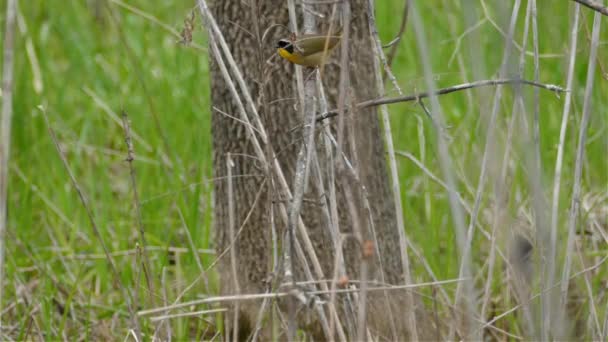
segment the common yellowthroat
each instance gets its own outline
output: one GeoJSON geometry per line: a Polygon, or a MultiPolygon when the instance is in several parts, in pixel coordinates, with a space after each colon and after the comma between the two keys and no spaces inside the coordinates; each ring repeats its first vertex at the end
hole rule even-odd
{"type": "Polygon", "coordinates": [[[330,35],[316,34],[306,34],[301,36],[296,40],[283,39],[279,40],[276,47],[279,55],[283,58],[293,63],[309,67],[317,67],[326,62],[329,58],[329,54],[338,43],[341,37],[339,34],[330,35]]]}

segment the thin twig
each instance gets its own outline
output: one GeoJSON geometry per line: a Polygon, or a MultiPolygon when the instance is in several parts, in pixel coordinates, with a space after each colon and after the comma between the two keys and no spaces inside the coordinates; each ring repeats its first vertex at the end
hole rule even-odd
{"type": "MultiPolygon", "coordinates": [[[[166,282],[167,276],[167,268],[163,267],[161,271],[161,290],[162,300],[165,307],[168,305],[167,280],[166,282]]],[[[160,324],[156,326],[154,338],[156,334],[164,331],[160,329],[163,327],[163,322],[166,326],[164,333],[166,334],[165,338],[160,340],[164,340],[171,341],[171,324],[168,322],[164,322],[162,319],[160,324]]]]}
{"type": "MultiPolygon", "coordinates": [[[[295,231],[301,208],[303,196],[308,186],[309,168],[310,162],[312,158],[314,148],[315,124],[315,114],[317,105],[316,100],[316,91],[315,78],[309,76],[304,84],[303,101],[300,106],[303,112],[303,117],[307,119],[308,123],[303,127],[302,134],[304,140],[297,157],[296,165],[293,184],[293,195],[289,212],[289,217],[287,227],[288,238],[285,248],[284,258],[285,260],[285,281],[295,286],[295,274],[293,254],[293,248],[295,236],[295,231]]],[[[294,341],[296,329],[294,299],[290,297],[288,328],[288,341],[294,341]]],[[[304,34],[314,33],[316,24],[315,17],[306,11],[303,11],[304,22],[303,29],[304,34]]],[[[320,78],[320,72],[315,72],[316,76],[320,78]]]]}
{"type": "MultiPolygon", "coordinates": [[[[368,296],[369,282],[368,278],[370,259],[372,255],[366,255],[367,251],[364,250],[366,249],[364,246],[362,259],[360,265],[360,275],[361,279],[360,284],[359,300],[357,322],[357,340],[362,341],[364,340],[366,329],[367,331],[367,300],[368,296]]],[[[364,245],[374,242],[369,241],[365,241],[364,245]]],[[[408,293],[412,293],[409,290],[408,293]]]]}
{"type": "Polygon", "coordinates": [[[136,213],[136,219],[141,243],[141,247],[137,249],[140,250],[143,258],[143,270],[149,294],[149,304],[155,306],[154,294],[155,294],[153,281],[151,279],[151,270],[150,261],[146,249],[147,243],[145,237],[145,230],[142,217],[141,208],[141,204],[137,187],[135,169],[133,163],[135,159],[135,155],[131,137],[131,130],[129,120],[125,111],[122,111],[122,118],[123,126],[125,137],[125,141],[127,148],[127,156],[126,160],[129,164],[131,185],[133,190],[133,200],[136,213]]]}
{"type": "MultiPolygon", "coordinates": [[[[343,252],[341,246],[341,235],[339,227],[338,203],[336,193],[336,172],[335,153],[332,147],[330,136],[332,136],[330,124],[327,121],[323,123],[323,133],[326,171],[327,177],[328,190],[324,190],[324,183],[322,177],[323,173],[319,164],[319,159],[317,155],[314,156],[315,164],[314,168],[319,189],[319,193],[326,194],[326,205],[322,207],[329,228],[333,243],[335,256],[334,261],[334,280],[331,284],[331,289],[335,289],[337,280],[346,273],[343,252]]],[[[341,341],[346,341],[346,337],[338,314],[335,309],[335,293],[330,294],[330,315],[328,324],[329,334],[329,340],[333,341],[336,328],[341,341]]],[[[322,83],[321,77],[317,77],[317,91],[319,95],[319,106],[321,111],[327,111],[328,106],[322,83]]],[[[345,2],[342,9],[349,11],[349,4],[345,2]]],[[[341,79],[340,87],[344,86],[341,79]]],[[[346,72],[346,78],[348,81],[348,72],[346,72]]],[[[349,31],[346,27],[344,31],[349,31]]],[[[342,66],[347,65],[345,62],[342,66]]]]}
{"type": "Polygon", "coordinates": [[[406,28],[408,17],[410,6],[410,0],[405,0],[403,12],[400,25],[399,30],[396,36],[392,42],[390,49],[387,55],[387,66],[390,68],[392,65],[393,60],[396,54],[398,46],[402,39],[406,28]]]}
{"type": "Polygon", "coordinates": [[[486,86],[495,86],[507,84],[524,84],[545,89],[554,92],[564,92],[569,91],[556,85],[539,83],[537,82],[521,79],[499,79],[495,80],[484,80],[467,83],[462,84],[445,88],[439,89],[432,93],[428,92],[424,92],[416,94],[390,98],[384,98],[365,101],[358,104],[357,106],[363,108],[385,104],[389,104],[413,101],[433,96],[436,96],[469,89],[486,86]]]}
{"type": "Polygon", "coordinates": [[[129,310],[131,320],[136,334],[141,341],[141,333],[139,321],[135,312],[135,308],[133,306],[133,300],[131,294],[122,281],[119,273],[112,259],[108,248],[95,221],[92,209],[89,205],[86,197],[84,193],[76,179],[74,174],[60,145],[54,130],[50,124],[48,116],[45,109],[43,107],[39,107],[42,113],[52,140],[57,150],[61,160],[67,172],[73,187],[74,187],[85,210],[93,232],[102,248],[111,271],[113,275],[114,280],[123,293],[123,297],[129,310]]]}
{"type": "Polygon", "coordinates": [[[600,3],[593,0],[572,0],[574,1],[603,15],[608,16],[608,7],[604,6],[600,3]]]}
{"type": "MultiPolygon", "coordinates": [[[[6,10],[5,38],[4,42],[3,51],[2,98],[2,116],[0,126],[0,223],[0,309],[2,309],[2,303],[4,291],[4,268],[5,246],[5,234],[7,229],[8,221],[7,211],[8,207],[8,168],[10,157],[10,145],[11,137],[13,88],[14,62],[14,44],[16,13],[16,0],[8,0],[6,10]]],[[[3,326],[1,312],[0,313],[0,331],[3,326]]]]}
{"type": "MultiPolygon", "coordinates": [[[[101,259],[106,258],[105,254],[95,253],[85,253],[73,254],[72,250],[68,250],[60,248],[55,249],[51,249],[53,252],[60,253],[68,252],[71,253],[64,256],[67,260],[90,260],[101,259]]],[[[150,252],[152,251],[163,252],[180,253],[184,253],[188,252],[188,248],[175,247],[171,246],[167,247],[161,246],[145,246],[146,251],[150,252]]],[[[124,256],[129,256],[137,254],[137,250],[135,248],[124,250],[111,252],[110,255],[112,258],[124,256]]],[[[197,249],[195,253],[202,254],[207,254],[214,255],[215,251],[211,249],[197,249]]]]}
{"type": "MultiPolygon", "coordinates": [[[[267,298],[278,298],[292,295],[292,292],[277,292],[273,293],[249,294],[237,295],[217,296],[200,299],[152,309],[139,311],[137,314],[140,316],[146,316],[158,313],[196,305],[237,301],[257,300],[267,298]]],[[[454,278],[456,279],[445,280],[434,282],[428,282],[403,285],[398,285],[376,286],[368,288],[368,291],[394,291],[419,288],[430,286],[437,286],[464,281],[465,279],[454,278]]],[[[340,294],[355,293],[361,290],[353,287],[348,289],[337,289],[336,293],[340,294]]],[[[309,295],[325,295],[331,292],[328,290],[314,290],[306,293],[309,295]]]]}
{"type": "Polygon", "coordinates": [[[192,312],[174,314],[168,315],[164,315],[150,318],[150,321],[154,322],[156,321],[160,321],[168,319],[187,317],[195,317],[199,318],[204,315],[208,315],[218,313],[226,312],[228,310],[225,308],[218,308],[220,309],[203,310],[192,312]]]}
{"type": "MultiPolygon", "coordinates": [[[[358,108],[364,108],[381,105],[415,101],[433,96],[443,95],[459,91],[486,86],[497,86],[507,84],[525,84],[558,93],[564,92],[568,92],[569,90],[556,85],[539,83],[537,82],[521,79],[498,79],[496,80],[484,80],[461,84],[445,88],[439,89],[433,92],[424,92],[416,94],[387,98],[374,99],[361,102],[355,105],[358,108]]],[[[333,110],[317,116],[317,122],[328,118],[334,117],[338,115],[338,111],[333,110]]]]}
{"type": "MultiPolygon", "coordinates": [[[[234,292],[238,296],[241,292],[239,282],[239,275],[237,269],[238,256],[237,255],[235,227],[235,203],[233,187],[232,172],[234,165],[230,152],[228,152],[226,158],[226,163],[228,191],[228,229],[231,243],[230,252],[230,260],[234,292]]],[[[233,328],[233,334],[232,338],[233,342],[238,341],[239,311],[240,309],[238,301],[234,307],[233,318],[232,322],[233,328]]]]}
{"type": "MultiPolygon", "coordinates": [[[[310,118],[310,122],[304,128],[302,134],[304,141],[297,158],[293,189],[292,201],[288,218],[288,234],[292,235],[285,248],[290,249],[295,240],[296,253],[300,247],[298,242],[295,238],[295,229],[296,225],[312,262],[317,277],[324,277],[323,273],[314,251],[300,215],[301,200],[297,197],[303,195],[303,191],[306,189],[309,175],[308,166],[315,150],[314,146],[315,116],[316,112],[315,83],[315,78],[309,76],[305,81],[302,76],[302,68],[295,66],[298,97],[303,118],[310,118]],[[294,210],[298,212],[294,217],[294,210]],[[302,190],[302,195],[297,193],[302,190]]],[[[311,6],[303,5],[303,33],[314,33],[316,24],[315,17],[311,11],[307,11],[311,6]]],[[[289,299],[288,340],[295,338],[295,324],[292,314],[294,297],[289,299]]],[[[291,29],[293,33],[298,33],[294,1],[288,1],[288,6],[291,29]]],[[[325,333],[329,336],[329,325],[322,310],[318,310],[318,318],[325,333]]],[[[330,305],[330,315],[338,317],[334,305],[330,305]]],[[[344,340],[344,335],[339,324],[338,329],[339,336],[344,340]]],[[[313,76],[320,77],[321,73],[318,69],[313,76]]],[[[322,290],[328,290],[327,285],[322,283],[322,290]]],[[[306,259],[301,256],[301,263],[307,264],[306,259]]],[[[285,186],[286,192],[289,193],[289,188],[285,186]]],[[[284,256],[289,256],[285,251],[284,256]]],[[[307,269],[303,270],[308,273],[307,269]]]]}
{"type": "Polygon", "coordinates": [[[133,294],[132,292],[133,300],[133,306],[137,308],[141,307],[140,293],[141,281],[141,273],[143,267],[139,267],[139,265],[143,265],[145,263],[142,259],[142,255],[139,243],[136,243],[135,248],[137,252],[135,258],[133,258],[133,263],[131,267],[135,272],[135,277],[133,285],[133,294]]]}

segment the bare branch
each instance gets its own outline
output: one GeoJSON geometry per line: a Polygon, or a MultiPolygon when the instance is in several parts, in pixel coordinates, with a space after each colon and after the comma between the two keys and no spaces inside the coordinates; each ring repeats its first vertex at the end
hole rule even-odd
{"type": "Polygon", "coordinates": [[[584,6],[600,13],[603,15],[608,16],[608,7],[604,6],[600,3],[597,2],[593,0],[572,0],[584,6]]]}
{"type": "MultiPolygon", "coordinates": [[[[415,101],[433,96],[443,95],[459,91],[486,86],[494,86],[508,84],[524,84],[558,93],[566,92],[570,91],[554,84],[547,84],[521,79],[499,79],[495,80],[483,80],[461,84],[445,88],[439,89],[434,92],[425,92],[397,97],[373,99],[361,102],[356,105],[357,108],[364,108],[381,105],[415,101]]],[[[317,116],[317,121],[321,121],[338,115],[338,110],[333,110],[317,116]]]]}

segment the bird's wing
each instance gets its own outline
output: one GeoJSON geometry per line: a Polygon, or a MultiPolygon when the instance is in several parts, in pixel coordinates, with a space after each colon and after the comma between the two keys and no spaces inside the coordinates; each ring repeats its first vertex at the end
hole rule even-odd
{"type": "Polygon", "coordinates": [[[312,35],[308,36],[304,35],[295,41],[296,49],[299,50],[304,55],[308,55],[323,51],[326,45],[326,40],[328,40],[327,45],[328,49],[333,48],[340,40],[340,36],[332,36],[312,35]]]}

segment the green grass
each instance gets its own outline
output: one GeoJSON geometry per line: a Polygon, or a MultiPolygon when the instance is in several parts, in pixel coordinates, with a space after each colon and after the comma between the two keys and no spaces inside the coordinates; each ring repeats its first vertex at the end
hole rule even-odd
{"type": "MultiPolygon", "coordinates": [[[[2,317],[11,329],[2,333],[16,339],[32,339],[42,334],[47,339],[81,336],[123,338],[127,336],[128,310],[104,257],[91,258],[103,252],[47,130],[43,114],[48,116],[77,180],[85,192],[101,235],[111,251],[134,250],[139,240],[122,126],[110,116],[127,112],[135,138],[137,184],[148,245],[161,247],[149,253],[155,274],[165,273],[166,283],[155,277],[155,288],[165,288],[169,304],[190,284],[195,284],[180,300],[193,299],[206,291],[189,248],[185,225],[198,249],[212,249],[211,222],[211,184],[207,181],[212,178],[208,57],[205,51],[177,44],[178,39],[157,24],[114,4],[111,15],[103,11],[98,17],[88,1],[20,1],[26,32],[18,32],[16,38],[14,118],[10,161],[9,214],[3,308],[13,305],[2,317]],[[182,247],[175,265],[165,249],[169,247],[182,247]],[[112,319],[117,319],[118,328],[111,328],[112,319]]],[[[466,29],[458,4],[447,2],[420,2],[437,88],[474,80],[471,64],[478,63],[487,80],[498,75],[505,40],[487,20],[475,31],[480,40],[472,44],[464,39],[456,56],[462,59],[462,71],[457,60],[447,63],[457,45],[456,40],[466,29]],[[483,60],[473,62],[468,52],[475,48],[483,60]]],[[[407,159],[398,159],[407,232],[440,280],[458,276],[458,254],[446,192],[407,159]]],[[[459,189],[467,204],[473,204],[486,128],[477,101],[491,101],[492,89],[447,95],[440,98],[451,139],[450,152],[455,164],[459,189]]],[[[606,192],[608,183],[608,81],[598,68],[592,96],[593,105],[582,181],[583,195],[606,192]]],[[[538,2],[540,53],[562,56],[541,59],[540,82],[565,86],[571,2],[538,2]]],[[[434,128],[417,103],[390,105],[396,149],[412,153],[441,179],[434,128]]],[[[592,19],[591,11],[583,10],[572,111],[568,128],[560,207],[560,241],[564,241],[585,83],[592,19]]],[[[540,90],[540,134],[544,197],[550,201],[564,97],[540,90]]],[[[418,49],[410,21],[392,68],[405,94],[426,89],[418,49]]],[[[151,2],[139,0],[129,3],[179,31],[194,2],[151,2]]],[[[514,197],[531,198],[523,163],[524,149],[515,145],[508,210],[514,217],[531,207],[514,197]]],[[[149,308],[144,280],[139,271],[137,255],[114,257],[122,282],[142,293],[142,307],[149,308]]],[[[400,22],[401,0],[378,1],[377,15],[383,42],[392,40],[400,22]]],[[[506,87],[497,127],[496,142],[503,143],[512,106],[513,92],[506,87]]],[[[178,340],[203,334],[195,329],[200,320],[181,319],[173,321],[173,334],[178,340]]],[[[490,230],[487,214],[493,205],[492,182],[487,183],[479,219],[490,230]]],[[[608,71],[608,26],[604,17],[598,63],[608,71]]],[[[474,265],[482,267],[489,249],[487,241],[476,235],[474,265]]],[[[608,272],[606,266],[591,278],[594,292],[598,294],[608,272]]],[[[607,250],[606,240],[600,240],[598,249],[588,249],[589,265],[607,250]]],[[[506,311],[512,304],[500,296],[503,277],[496,277],[494,288],[506,311]]],[[[414,262],[416,280],[429,280],[420,262],[414,262]]],[[[522,7],[515,40],[521,44],[525,6],[522,7]]],[[[525,78],[533,78],[533,56],[527,56],[525,78]]],[[[200,24],[195,31],[195,41],[206,47],[200,24]]],[[[496,7],[489,7],[491,15],[503,28],[507,18],[496,18],[496,7]]],[[[201,253],[204,266],[209,268],[215,256],[201,253]]],[[[523,89],[528,102],[532,100],[532,89],[523,89]]],[[[218,284],[211,273],[211,288],[216,292],[218,284]]],[[[607,208],[606,198],[593,208],[607,208]]],[[[582,225],[587,225],[589,216],[582,215],[582,225]]],[[[388,85],[387,95],[397,95],[388,85]]],[[[485,281],[485,275],[478,281],[481,289],[485,281]]],[[[598,307],[602,319],[606,307],[598,307]]]]}

